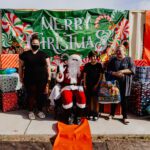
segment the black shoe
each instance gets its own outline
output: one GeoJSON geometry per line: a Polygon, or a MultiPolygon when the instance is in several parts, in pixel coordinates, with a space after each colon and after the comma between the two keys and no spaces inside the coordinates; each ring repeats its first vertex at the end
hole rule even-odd
{"type": "Polygon", "coordinates": [[[92,121],[93,120],[93,116],[94,116],[93,112],[90,112],[87,117],[87,119],[92,121]]]}
{"type": "Polygon", "coordinates": [[[93,121],[97,121],[99,119],[99,115],[96,111],[93,116],[93,121]]]}

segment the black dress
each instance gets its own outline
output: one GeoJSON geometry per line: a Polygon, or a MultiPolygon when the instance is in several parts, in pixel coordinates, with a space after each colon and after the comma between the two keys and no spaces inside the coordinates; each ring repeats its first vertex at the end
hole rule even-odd
{"type": "Polygon", "coordinates": [[[29,111],[33,111],[36,105],[39,111],[42,111],[43,106],[45,105],[47,100],[47,96],[45,93],[46,86],[48,82],[48,75],[46,59],[47,57],[48,59],[48,55],[41,51],[38,51],[35,55],[30,49],[29,51],[23,52],[19,57],[24,63],[24,83],[27,93],[27,98],[29,109],[29,111]]]}

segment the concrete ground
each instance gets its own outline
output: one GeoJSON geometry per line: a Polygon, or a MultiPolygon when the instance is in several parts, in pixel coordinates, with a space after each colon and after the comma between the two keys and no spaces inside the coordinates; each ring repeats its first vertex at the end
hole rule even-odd
{"type": "MultiPolygon", "coordinates": [[[[18,111],[14,111],[5,113],[1,112],[0,113],[0,135],[48,135],[52,137],[56,134],[56,125],[57,121],[53,120],[53,116],[48,114],[47,118],[42,120],[37,117],[36,120],[34,120],[30,121],[27,116],[28,116],[28,112],[24,110],[20,110],[18,111]]],[[[92,137],[105,136],[112,136],[116,135],[129,136],[150,136],[150,117],[138,117],[131,115],[129,115],[130,124],[128,125],[124,125],[121,121],[120,122],[121,116],[117,116],[114,120],[106,120],[103,115],[98,121],[89,121],[92,137]]]]}
{"type": "MultiPolygon", "coordinates": [[[[0,150],[22,150],[26,149],[31,150],[52,150],[53,145],[57,131],[56,130],[56,125],[57,121],[53,120],[53,115],[48,115],[47,118],[42,120],[37,117],[36,120],[30,121],[27,116],[28,116],[28,112],[24,110],[18,110],[20,111],[15,111],[4,113],[0,112],[0,150]]],[[[121,116],[116,116],[115,120],[105,120],[106,113],[101,115],[103,115],[97,122],[89,121],[92,136],[93,146],[93,150],[150,150],[150,117],[137,117],[129,114],[130,125],[126,125],[122,124],[121,120],[121,116]]]]}

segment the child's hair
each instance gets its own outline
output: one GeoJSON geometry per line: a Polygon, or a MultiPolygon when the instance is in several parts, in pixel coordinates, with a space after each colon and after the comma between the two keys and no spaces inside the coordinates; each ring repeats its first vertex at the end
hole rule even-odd
{"type": "Polygon", "coordinates": [[[90,58],[94,56],[98,57],[97,56],[97,52],[95,51],[91,51],[90,53],[89,51],[88,57],[90,58]]]}

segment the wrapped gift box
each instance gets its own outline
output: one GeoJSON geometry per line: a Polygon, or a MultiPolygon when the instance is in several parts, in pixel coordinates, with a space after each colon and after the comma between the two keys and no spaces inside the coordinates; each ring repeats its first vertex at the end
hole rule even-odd
{"type": "Polygon", "coordinates": [[[15,91],[17,87],[18,83],[18,79],[17,76],[9,75],[0,75],[0,90],[3,92],[8,92],[15,91]]]}
{"type": "Polygon", "coordinates": [[[141,60],[134,60],[135,66],[148,66],[147,62],[145,62],[147,61],[143,59],[141,60]]]}
{"type": "Polygon", "coordinates": [[[10,68],[19,68],[19,54],[1,54],[0,57],[0,67],[1,69],[10,68]]]}
{"type": "Polygon", "coordinates": [[[18,100],[17,93],[13,92],[8,92],[10,93],[1,93],[2,108],[2,111],[5,112],[15,110],[18,108],[18,100]]]}
{"type": "Polygon", "coordinates": [[[147,115],[146,114],[146,109],[150,104],[150,81],[144,82],[135,82],[135,80],[132,84],[131,97],[130,95],[129,104],[130,111],[138,115],[139,116],[147,115]]]}
{"type": "MultiPolygon", "coordinates": [[[[103,113],[110,114],[111,110],[111,104],[101,104],[99,105],[103,105],[103,111],[100,111],[103,113]]],[[[122,114],[121,111],[121,107],[120,103],[115,105],[117,105],[117,106],[116,110],[115,115],[121,115],[122,114]]]]}
{"type": "Polygon", "coordinates": [[[150,81],[150,66],[139,66],[141,67],[136,67],[136,73],[134,77],[134,80],[144,82],[150,81]]]}

